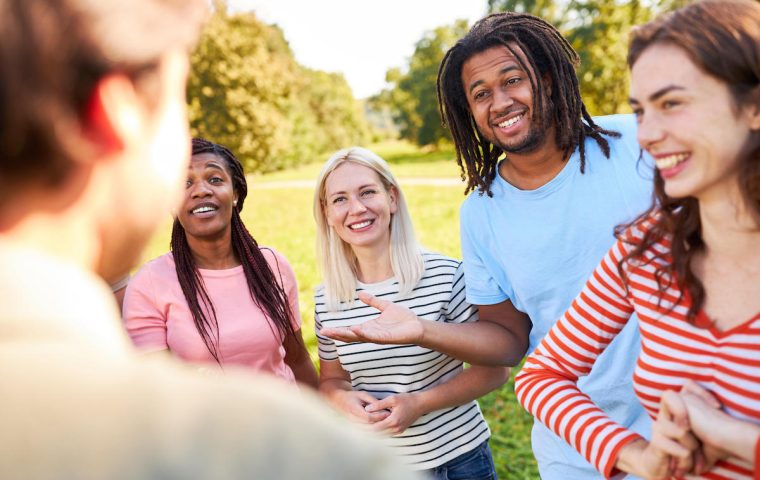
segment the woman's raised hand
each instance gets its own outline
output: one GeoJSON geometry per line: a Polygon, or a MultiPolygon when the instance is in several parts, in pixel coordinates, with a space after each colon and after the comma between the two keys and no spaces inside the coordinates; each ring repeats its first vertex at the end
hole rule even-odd
{"type": "Polygon", "coordinates": [[[321,335],[334,339],[346,342],[368,342],[380,344],[418,344],[422,341],[424,333],[423,321],[416,316],[410,309],[376,297],[365,292],[358,292],[359,299],[366,304],[379,310],[381,314],[375,319],[350,327],[325,327],[320,330],[321,335]]]}

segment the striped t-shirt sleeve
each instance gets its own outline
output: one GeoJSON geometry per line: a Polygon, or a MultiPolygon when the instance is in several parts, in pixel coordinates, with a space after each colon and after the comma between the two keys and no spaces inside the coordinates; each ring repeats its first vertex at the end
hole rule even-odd
{"type": "Polygon", "coordinates": [[[473,322],[478,320],[478,312],[477,307],[467,302],[466,297],[464,273],[463,264],[460,262],[455,272],[452,284],[450,297],[447,306],[445,314],[445,322],[450,323],[460,323],[473,322]]]}
{"type": "Polygon", "coordinates": [[[315,325],[315,331],[318,343],[318,354],[320,359],[326,361],[333,361],[338,360],[338,353],[335,344],[333,340],[320,334],[322,327],[322,325],[319,314],[315,309],[314,315],[315,325]]]}
{"type": "Polygon", "coordinates": [[[533,353],[528,357],[522,371],[516,376],[516,394],[521,404],[547,427],[563,438],[601,472],[608,477],[612,475],[619,449],[640,436],[614,422],[577,387],[577,379],[589,373],[597,358],[625,325],[633,311],[617,268],[619,259],[625,254],[625,245],[619,241],[607,254],[563,317],[555,324],[533,353]]]}

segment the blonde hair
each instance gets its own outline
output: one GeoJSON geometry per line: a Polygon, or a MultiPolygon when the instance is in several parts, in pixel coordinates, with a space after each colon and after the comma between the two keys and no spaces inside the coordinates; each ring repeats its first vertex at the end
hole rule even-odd
{"type": "Polygon", "coordinates": [[[328,310],[338,310],[343,305],[351,303],[356,296],[357,276],[357,259],[350,245],[343,241],[328,224],[325,211],[326,201],[326,183],[330,174],[341,165],[350,162],[370,168],[377,173],[386,191],[395,190],[397,198],[397,212],[391,215],[390,228],[390,257],[392,270],[399,283],[401,295],[408,294],[421,279],[424,269],[421,248],[417,242],[404,196],[396,180],[385,161],[376,154],[360,146],[340,150],[331,156],[324,165],[319,175],[314,195],[313,212],[317,227],[316,250],[319,265],[323,280],[326,306],[328,310]]]}

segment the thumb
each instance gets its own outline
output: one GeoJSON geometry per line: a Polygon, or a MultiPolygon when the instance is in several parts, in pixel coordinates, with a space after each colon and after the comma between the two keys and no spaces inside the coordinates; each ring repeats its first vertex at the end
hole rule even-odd
{"type": "Polygon", "coordinates": [[[378,298],[373,295],[366,292],[359,292],[358,294],[359,300],[368,305],[377,309],[382,312],[392,303],[378,298]]]}

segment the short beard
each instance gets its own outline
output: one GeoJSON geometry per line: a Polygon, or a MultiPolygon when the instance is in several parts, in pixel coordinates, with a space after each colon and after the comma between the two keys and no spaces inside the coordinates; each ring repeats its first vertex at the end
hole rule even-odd
{"type": "Polygon", "coordinates": [[[518,144],[514,145],[506,145],[496,141],[492,143],[507,154],[523,154],[532,152],[538,149],[547,141],[546,132],[551,122],[551,114],[553,103],[549,97],[544,101],[544,107],[542,110],[539,120],[532,119],[529,131],[527,137],[518,144]]]}
{"type": "Polygon", "coordinates": [[[494,144],[505,153],[510,154],[520,154],[532,152],[540,147],[547,139],[540,133],[541,129],[539,125],[533,124],[533,121],[526,138],[518,144],[514,145],[507,145],[497,141],[494,144]]]}

